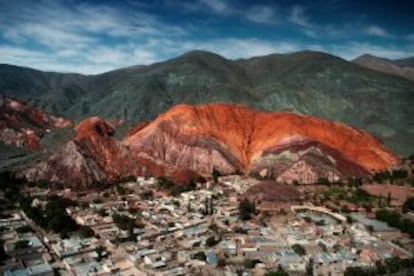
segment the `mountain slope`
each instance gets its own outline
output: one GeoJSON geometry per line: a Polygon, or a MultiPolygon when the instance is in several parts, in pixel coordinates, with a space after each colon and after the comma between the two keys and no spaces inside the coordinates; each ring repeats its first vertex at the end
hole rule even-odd
{"type": "Polygon", "coordinates": [[[23,172],[27,179],[34,181],[44,179],[63,183],[71,186],[86,187],[96,182],[110,182],[127,176],[150,175],[166,175],[184,181],[188,178],[200,175],[210,175],[214,167],[224,174],[244,173],[265,178],[274,178],[280,182],[289,183],[296,181],[303,183],[313,183],[323,177],[335,182],[351,176],[365,176],[376,170],[382,170],[398,162],[397,157],[377,140],[365,132],[342,124],[308,116],[284,112],[259,112],[241,105],[218,104],[209,105],[177,105],[150,122],[142,123],[130,129],[122,140],[116,139],[114,125],[97,117],[86,118],[75,127],[75,135],[72,139],[46,158],[23,172]]]}
{"type": "Polygon", "coordinates": [[[395,61],[377,57],[375,56],[365,54],[353,60],[353,62],[364,67],[386,73],[402,77],[412,81],[414,81],[414,64],[413,59],[409,59],[395,60],[395,61]]]}
{"type": "MultiPolygon", "coordinates": [[[[215,166],[223,173],[228,174],[240,171],[248,174],[263,173],[263,177],[274,177],[281,176],[289,169],[295,166],[306,166],[306,172],[311,171],[314,175],[304,182],[310,183],[321,177],[337,180],[352,175],[366,175],[369,171],[380,170],[397,163],[397,158],[378,141],[367,133],[344,125],[312,117],[290,113],[259,112],[239,105],[216,104],[195,106],[181,105],[174,107],[137,131],[129,134],[124,140],[124,144],[139,156],[149,159],[156,163],[160,163],[179,168],[187,168],[203,174],[209,174],[215,166]]],[[[301,175],[291,173],[282,182],[290,182],[301,175]]]]}
{"type": "Polygon", "coordinates": [[[387,146],[403,155],[414,152],[414,116],[414,83],[397,77],[370,70],[328,54],[307,51],[283,55],[272,55],[244,60],[231,61],[212,53],[201,51],[193,51],[171,60],[146,66],[131,67],[93,76],[88,76],[47,73],[41,76],[27,69],[13,67],[13,72],[9,74],[10,68],[0,66],[0,88],[8,95],[23,95],[24,99],[56,114],[63,114],[68,117],[78,119],[96,115],[105,118],[122,118],[135,121],[152,119],[174,105],[184,103],[190,104],[211,103],[240,103],[255,108],[273,111],[287,110],[343,122],[368,131],[385,142],[387,146]],[[17,77],[22,85],[10,85],[10,76],[17,77]]]}

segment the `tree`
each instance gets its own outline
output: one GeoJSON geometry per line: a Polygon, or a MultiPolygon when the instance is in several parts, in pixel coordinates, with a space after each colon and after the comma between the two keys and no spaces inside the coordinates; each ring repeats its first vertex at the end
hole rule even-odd
{"type": "Polygon", "coordinates": [[[314,272],[313,274],[313,268],[314,262],[313,258],[310,258],[308,263],[306,267],[306,275],[309,276],[313,276],[314,272]]]}
{"type": "Polygon", "coordinates": [[[387,197],[386,203],[387,201],[387,206],[390,206],[391,202],[391,194],[389,191],[387,197]]]}
{"type": "Polygon", "coordinates": [[[29,241],[27,240],[18,240],[15,244],[15,249],[24,249],[29,247],[29,241]]]}
{"type": "Polygon", "coordinates": [[[277,271],[271,271],[264,274],[264,276],[289,276],[289,275],[279,264],[279,267],[277,271]]]}
{"type": "Polygon", "coordinates": [[[405,213],[409,211],[414,211],[414,197],[408,197],[405,201],[402,207],[403,212],[405,213]]]}
{"type": "Polygon", "coordinates": [[[91,227],[84,225],[85,226],[81,226],[78,231],[80,237],[85,238],[89,238],[94,236],[95,234],[91,227]]]}
{"type": "Polygon", "coordinates": [[[211,247],[215,245],[220,241],[216,240],[214,236],[211,236],[207,238],[206,241],[206,245],[209,247],[211,247]]]}
{"type": "Polygon", "coordinates": [[[193,259],[201,260],[202,261],[206,261],[206,256],[204,252],[202,251],[200,251],[198,252],[193,255],[193,259]]]}
{"type": "Polygon", "coordinates": [[[251,217],[255,212],[256,211],[254,202],[250,202],[247,198],[244,198],[239,204],[239,218],[242,220],[249,220],[251,217]]]}
{"type": "Polygon", "coordinates": [[[263,263],[260,260],[256,259],[246,259],[245,258],[244,263],[245,268],[250,269],[251,269],[255,268],[256,264],[261,263],[263,263]]]}
{"type": "Polygon", "coordinates": [[[223,268],[222,267],[226,266],[226,260],[223,258],[219,258],[217,262],[217,267],[223,268]]]}
{"type": "Polygon", "coordinates": [[[214,166],[212,172],[212,176],[214,183],[217,183],[218,181],[218,177],[222,175],[221,174],[219,170],[214,166]]]}
{"type": "Polygon", "coordinates": [[[292,248],[298,255],[302,256],[306,255],[306,251],[304,247],[302,245],[298,244],[294,244],[293,246],[292,244],[292,248]]]}

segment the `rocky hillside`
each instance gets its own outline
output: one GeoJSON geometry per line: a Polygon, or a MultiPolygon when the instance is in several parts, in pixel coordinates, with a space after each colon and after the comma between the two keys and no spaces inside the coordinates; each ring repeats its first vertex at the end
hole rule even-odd
{"type": "Polygon", "coordinates": [[[354,59],[353,62],[364,67],[378,71],[398,76],[405,78],[409,80],[414,81],[414,63],[413,58],[409,59],[395,60],[391,60],[378,57],[366,54],[354,59]]]}
{"type": "Polygon", "coordinates": [[[367,133],[339,123],[308,116],[285,112],[260,112],[244,106],[224,104],[213,104],[209,105],[177,105],[150,122],[142,123],[132,127],[121,140],[115,137],[117,121],[110,122],[96,117],[87,118],[76,125],[74,137],[23,173],[30,181],[45,180],[61,182],[71,186],[86,187],[97,182],[112,182],[125,177],[142,175],[169,176],[182,182],[200,175],[210,176],[214,168],[225,174],[241,173],[261,178],[271,178],[284,183],[313,183],[324,177],[334,182],[352,176],[365,176],[376,170],[381,170],[398,162],[397,157],[377,140],[367,133]]]}
{"type": "Polygon", "coordinates": [[[239,172],[275,178],[282,182],[290,183],[296,180],[305,183],[312,183],[321,178],[327,178],[333,181],[354,175],[361,176],[376,170],[380,170],[397,163],[397,157],[377,140],[367,133],[342,124],[308,116],[291,113],[261,112],[237,105],[216,104],[195,106],[177,105],[150,123],[129,134],[123,143],[137,156],[172,167],[189,169],[208,176],[215,167],[223,174],[230,174],[239,172]]]}
{"type": "Polygon", "coordinates": [[[5,97],[6,96],[0,96],[0,141],[8,145],[12,145],[31,150],[40,150],[42,147],[40,141],[45,134],[55,128],[68,128],[72,126],[72,122],[70,120],[48,114],[39,109],[32,107],[21,101],[5,97]]]}
{"type": "Polygon", "coordinates": [[[253,108],[271,111],[293,111],[326,119],[341,121],[358,128],[365,129],[383,141],[390,148],[405,156],[414,151],[414,115],[414,83],[396,76],[374,71],[325,53],[307,51],[282,55],[273,55],[234,61],[209,52],[193,51],[167,61],[146,66],[138,66],[121,69],[98,75],[88,76],[69,74],[48,73],[9,65],[0,65],[0,92],[22,98],[37,106],[55,114],[62,114],[69,118],[80,119],[92,116],[98,116],[108,119],[116,118],[135,121],[150,120],[176,104],[227,103],[241,103],[253,108]]]}

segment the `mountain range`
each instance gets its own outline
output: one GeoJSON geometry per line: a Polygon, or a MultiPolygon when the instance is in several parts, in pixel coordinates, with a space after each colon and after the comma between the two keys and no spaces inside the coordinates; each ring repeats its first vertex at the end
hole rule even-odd
{"type": "MultiPolygon", "coordinates": [[[[145,66],[134,66],[96,75],[84,75],[69,73],[42,72],[37,70],[9,65],[0,65],[0,91],[7,96],[24,100],[28,103],[53,114],[78,121],[95,115],[107,119],[123,119],[129,122],[151,120],[174,105],[180,104],[235,103],[266,111],[290,111],[342,122],[368,131],[403,157],[414,151],[414,104],[414,82],[401,77],[366,68],[359,65],[325,53],[306,51],[289,54],[276,54],[239,60],[229,60],[213,53],[202,51],[192,51],[170,60],[145,66]]],[[[406,65],[409,60],[398,62],[406,65]]]]}
{"type": "Polygon", "coordinates": [[[382,58],[367,54],[365,54],[353,60],[353,62],[364,67],[386,73],[402,77],[412,81],[414,81],[414,58],[410,58],[404,59],[393,60],[382,58]]]}

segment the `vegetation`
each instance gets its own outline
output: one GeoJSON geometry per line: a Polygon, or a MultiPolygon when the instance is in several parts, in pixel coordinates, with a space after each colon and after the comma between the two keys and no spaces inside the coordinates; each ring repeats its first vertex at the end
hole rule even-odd
{"type": "Polygon", "coordinates": [[[25,233],[32,232],[33,230],[30,226],[26,225],[22,226],[21,226],[17,228],[16,227],[16,232],[19,233],[25,233]]]}
{"type": "Polygon", "coordinates": [[[212,178],[215,184],[216,183],[218,182],[218,177],[222,175],[221,174],[219,170],[215,167],[213,167],[212,174],[212,178]]]}
{"type": "Polygon", "coordinates": [[[401,231],[409,234],[412,239],[414,236],[414,222],[408,219],[402,218],[403,217],[399,213],[395,211],[391,211],[384,209],[380,209],[380,210],[376,212],[376,218],[379,220],[386,222],[389,226],[397,228],[401,230],[401,231]]]}
{"type": "Polygon", "coordinates": [[[256,264],[261,263],[261,261],[257,259],[252,259],[254,260],[249,259],[245,259],[244,261],[244,265],[247,269],[251,269],[255,268],[256,264]]]}
{"type": "Polygon", "coordinates": [[[405,213],[409,211],[414,211],[414,197],[408,197],[404,203],[402,207],[402,211],[405,213]]]}
{"type": "Polygon", "coordinates": [[[375,173],[372,179],[374,181],[378,183],[390,182],[391,183],[397,182],[401,180],[406,179],[408,176],[408,172],[404,169],[394,169],[396,170],[388,171],[389,170],[375,173]]]}
{"type": "Polygon", "coordinates": [[[304,247],[303,246],[298,244],[294,244],[293,246],[292,244],[292,248],[298,255],[302,256],[306,255],[306,251],[304,247]]]}
{"type": "Polygon", "coordinates": [[[375,263],[375,267],[370,268],[354,267],[349,267],[344,271],[344,276],[362,276],[387,275],[399,272],[401,272],[405,275],[411,274],[414,267],[414,258],[408,259],[402,259],[398,257],[394,257],[385,260],[385,262],[378,261],[375,263]]]}
{"type": "Polygon", "coordinates": [[[356,190],[346,189],[345,187],[337,186],[332,186],[322,191],[320,194],[326,197],[339,200],[345,200],[352,203],[357,204],[368,204],[374,201],[375,197],[372,196],[362,189],[360,188],[354,189],[356,190]]]}
{"type": "Polygon", "coordinates": [[[95,234],[91,227],[84,225],[85,226],[81,226],[78,231],[80,237],[85,238],[89,238],[94,237],[95,234]]]}
{"type": "Polygon", "coordinates": [[[132,235],[133,231],[133,228],[136,226],[135,219],[125,215],[115,214],[112,217],[115,224],[121,229],[127,231],[132,235]]]}
{"type": "Polygon", "coordinates": [[[206,246],[210,247],[215,246],[218,242],[219,244],[220,240],[216,240],[214,236],[211,236],[207,238],[206,241],[206,246]]]}
{"type": "Polygon", "coordinates": [[[202,251],[200,251],[196,253],[193,255],[193,258],[198,260],[205,261],[206,261],[206,256],[204,252],[202,251]]]}
{"type": "Polygon", "coordinates": [[[264,276],[289,276],[289,275],[280,265],[277,271],[271,271],[264,274],[264,276]]]}
{"type": "Polygon", "coordinates": [[[244,198],[239,204],[239,218],[242,220],[247,220],[251,219],[252,215],[254,214],[256,210],[254,202],[250,202],[247,198],[244,198]]]}
{"type": "Polygon", "coordinates": [[[166,190],[173,196],[177,196],[182,193],[184,192],[191,191],[196,189],[196,185],[195,180],[191,179],[185,184],[177,184],[168,178],[164,177],[159,177],[158,180],[158,184],[159,188],[166,190]]]}
{"type": "Polygon", "coordinates": [[[27,240],[18,240],[15,244],[15,249],[24,249],[29,247],[29,241],[27,240]]]}
{"type": "Polygon", "coordinates": [[[32,198],[28,197],[22,197],[19,202],[22,209],[28,217],[32,219],[36,224],[49,231],[52,231],[56,233],[60,233],[63,235],[70,232],[76,231],[79,227],[76,223],[71,217],[66,214],[66,208],[75,204],[73,201],[66,199],[61,198],[57,196],[52,196],[48,201],[44,210],[40,207],[31,207],[32,198]]]}

